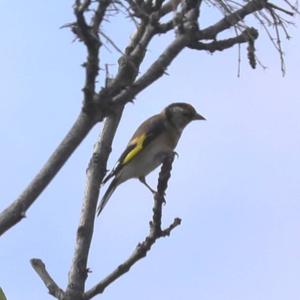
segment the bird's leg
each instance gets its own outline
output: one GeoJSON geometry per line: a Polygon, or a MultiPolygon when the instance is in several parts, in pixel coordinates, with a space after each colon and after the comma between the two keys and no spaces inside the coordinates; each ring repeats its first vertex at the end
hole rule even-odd
{"type": "Polygon", "coordinates": [[[140,182],[142,183],[154,194],[157,192],[149,186],[146,181],[145,177],[139,177],[140,182]]]}
{"type": "Polygon", "coordinates": [[[179,158],[179,154],[175,151],[172,151],[169,155],[173,156],[172,155],[175,157],[175,155],[178,159],[179,158]]]}

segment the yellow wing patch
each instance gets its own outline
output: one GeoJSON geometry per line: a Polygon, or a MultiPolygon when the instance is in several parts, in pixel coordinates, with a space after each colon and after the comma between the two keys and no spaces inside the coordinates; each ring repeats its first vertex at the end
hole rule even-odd
{"type": "Polygon", "coordinates": [[[146,134],[143,134],[139,136],[132,140],[130,144],[135,144],[135,147],[127,154],[122,162],[123,165],[127,163],[135,157],[143,148],[143,144],[146,138],[146,134]]]}

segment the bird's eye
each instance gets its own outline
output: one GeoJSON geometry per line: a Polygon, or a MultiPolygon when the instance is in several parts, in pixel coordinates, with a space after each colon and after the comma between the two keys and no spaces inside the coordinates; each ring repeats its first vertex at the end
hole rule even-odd
{"type": "Polygon", "coordinates": [[[190,118],[191,117],[191,113],[189,112],[183,112],[183,116],[188,117],[186,118],[190,118]]]}

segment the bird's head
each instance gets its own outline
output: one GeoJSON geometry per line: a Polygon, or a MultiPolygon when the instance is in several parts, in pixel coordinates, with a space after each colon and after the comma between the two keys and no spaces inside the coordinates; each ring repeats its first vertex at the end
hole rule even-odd
{"type": "Polygon", "coordinates": [[[185,126],[189,123],[194,120],[206,120],[203,116],[198,113],[197,112],[193,106],[187,103],[172,103],[164,109],[164,111],[167,121],[174,127],[179,130],[183,130],[185,126]]]}

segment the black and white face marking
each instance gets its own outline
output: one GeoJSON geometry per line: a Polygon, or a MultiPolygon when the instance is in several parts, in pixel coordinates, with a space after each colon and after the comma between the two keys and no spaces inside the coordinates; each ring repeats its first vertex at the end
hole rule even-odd
{"type": "Polygon", "coordinates": [[[165,110],[166,116],[171,125],[180,130],[183,130],[186,125],[190,122],[194,120],[205,120],[205,118],[201,116],[201,115],[197,113],[193,106],[187,103],[174,103],[165,108],[165,110]]]}

